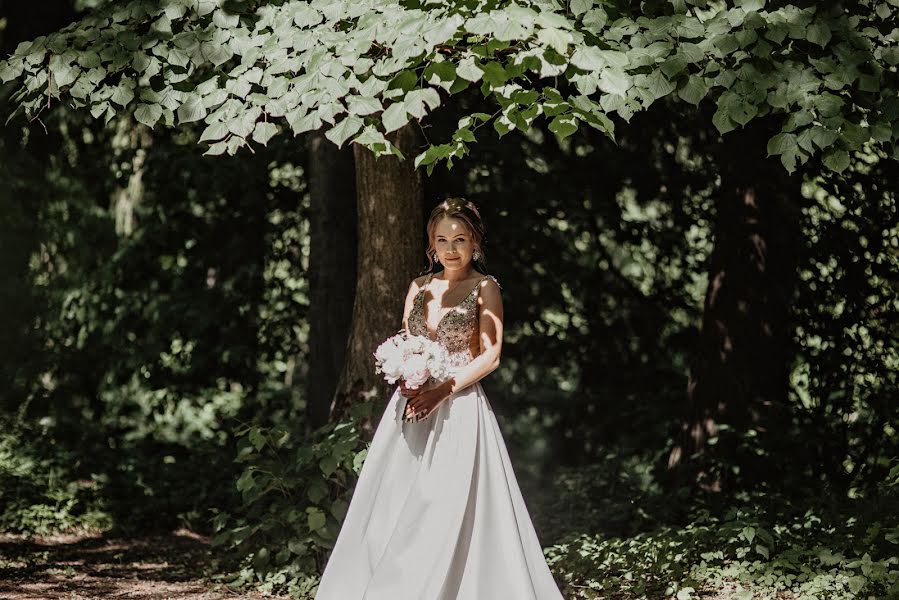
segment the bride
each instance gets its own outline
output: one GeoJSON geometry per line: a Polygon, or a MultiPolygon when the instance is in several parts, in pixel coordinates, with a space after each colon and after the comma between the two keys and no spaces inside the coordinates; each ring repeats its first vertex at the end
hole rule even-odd
{"type": "Polygon", "coordinates": [[[396,388],[376,429],[343,524],[317,590],[315,600],[559,600],[563,599],[546,563],[493,412],[479,381],[499,366],[502,345],[503,311],[500,287],[495,278],[475,271],[475,263],[483,264],[484,225],[473,202],[451,197],[435,207],[427,224],[429,273],[412,281],[406,298],[402,323],[409,333],[440,341],[450,353],[453,375],[446,382],[419,390],[407,389],[402,383],[396,388]],[[432,259],[443,265],[443,270],[435,273],[432,259]]]}

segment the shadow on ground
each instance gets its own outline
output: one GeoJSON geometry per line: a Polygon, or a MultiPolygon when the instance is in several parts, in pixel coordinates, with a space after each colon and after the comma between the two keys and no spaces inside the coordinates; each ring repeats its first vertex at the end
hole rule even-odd
{"type": "Polygon", "coordinates": [[[211,558],[208,539],[184,529],[169,534],[132,538],[118,538],[87,534],[69,534],[29,537],[0,533],[0,600],[95,599],[125,598],[144,600],[202,600],[263,598],[261,594],[239,594],[216,585],[207,579],[211,558]]]}

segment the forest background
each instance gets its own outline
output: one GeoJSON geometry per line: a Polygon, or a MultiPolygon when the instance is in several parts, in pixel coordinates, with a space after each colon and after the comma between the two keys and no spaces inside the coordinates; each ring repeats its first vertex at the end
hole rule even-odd
{"type": "MultiPolygon", "coordinates": [[[[211,537],[219,580],[311,599],[389,391],[371,370],[373,343],[398,329],[405,286],[424,270],[424,217],[446,195],[462,195],[478,203],[487,224],[486,263],[503,287],[506,333],[501,367],[485,381],[551,568],[569,598],[737,597],[876,598],[899,595],[897,268],[899,257],[896,64],[899,60],[895,2],[842,3],[835,13],[796,3],[647,2],[630,10],[627,3],[570,2],[562,11],[582,27],[618,33],[651,60],[629,72],[602,53],[563,58],[563,26],[540,29],[539,84],[507,87],[528,78],[512,66],[517,34],[468,23],[478,63],[432,60],[385,77],[381,96],[403,99],[403,117],[356,99],[357,121],[280,112],[267,79],[244,81],[236,71],[249,53],[220,55],[212,38],[193,57],[177,36],[207,26],[238,33],[265,4],[282,8],[291,2],[164,3],[126,13],[114,43],[129,50],[168,44],[166,52],[143,65],[81,48],[77,37],[40,38],[89,15],[108,15],[112,25],[130,3],[75,0],[36,12],[18,2],[0,0],[1,99],[7,123],[0,140],[0,530],[21,535],[81,530],[128,536],[185,528],[211,537]],[[668,17],[693,14],[707,28],[666,59],[659,47],[633,43],[641,19],[668,17]],[[235,68],[225,93],[242,100],[235,113],[213,118],[215,86],[202,88],[209,69],[235,68]],[[766,83],[758,62],[790,43],[779,68],[789,76],[758,99],[751,91],[766,83]],[[138,75],[155,70],[175,96],[141,94],[138,75]],[[844,41],[868,37],[869,60],[854,60],[844,41]],[[718,12],[739,25],[713,31],[718,12]],[[89,79],[102,66],[122,78],[89,79]],[[804,85],[809,105],[786,96],[804,85]],[[838,26],[842,13],[870,19],[838,26]],[[583,75],[598,64],[605,70],[592,83],[583,75]],[[698,56],[718,56],[717,72],[698,56]],[[585,100],[598,89],[603,103],[585,100]]],[[[35,575],[12,561],[0,564],[1,580],[35,575]]]]}

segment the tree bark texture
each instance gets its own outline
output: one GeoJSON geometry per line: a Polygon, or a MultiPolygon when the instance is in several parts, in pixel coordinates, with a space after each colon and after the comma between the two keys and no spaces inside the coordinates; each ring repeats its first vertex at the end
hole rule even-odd
{"type": "Polygon", "coordinates": [[[308,177],[310,189],[310,256],[308,274],[310,287],[308,376],[306,382],[307,416],[312,427],[316,428],[328,422],[333,398],[344,361],[351,322],[356,284],[357,218],[354,158],[351,147],[339,149],[319,132],[315,132],[308,137],[308,177]]]}
{"type": "Polygon", "coordinates": [[[797,249],[799,241],[800,176],[788,174],[776,158],[767,158],[766,143],[772,133],[773,124],[766,120],[726,135],[718,153],[721,178],[702,323],[688,384],[688,411],[680,427],[679,438],[668,459],[669,472],[679,484],[688,480],[707,490],[718,491],[742,478],[746,482],[776,479],[782,457],[777,455],[789,417],[787,401],[789,371],[793,354],[790,310],[797,274],[797,249]]]}
{"type": "MultiPolygon", "coordinates": [[[[424,238],[421,226],[423,211],[422,181],[410,158],[418,152],[418,134],[414,124],[409,124],[394,133],[389,139],[408,158],[402,161],[393,156],[377,158],[368,150],[358,145],[354,146],[358,213],[358,245],[356,294],[346,358],[331,409],[331,421],[342,418],[353,404],[365,399],[386,397],[391,390],[380,375],[375,373],[373,353],[378,344],[401,328],[401,319],[405,296],[410,282],[416,275],[423,260],[424,238]]],[[[371,423],[366,423],[370,433],[371,423]]]]}

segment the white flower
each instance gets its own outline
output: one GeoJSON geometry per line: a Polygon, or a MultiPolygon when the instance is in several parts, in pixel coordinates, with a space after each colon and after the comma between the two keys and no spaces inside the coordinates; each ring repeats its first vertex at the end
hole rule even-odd
{"type": "Polygon", "coordinates": [[[403,372],[403,378],[408,388],[415,389],[427,382],[430,375],[427,358],[424,354],[415,354],[405,361],[403,372]]]}
{"type": "Polygon", "coordinates": [[[449,357],[444,345],[425,336],[411,335],[404,331],[392,336],[379,345],[374,354],[376,361],[376,373],[383,373],[386,380],[393,385],[398,379],[403,379],[409,388],[416,389],[431,379],[440,381],[447,377],[449,357]]]}

